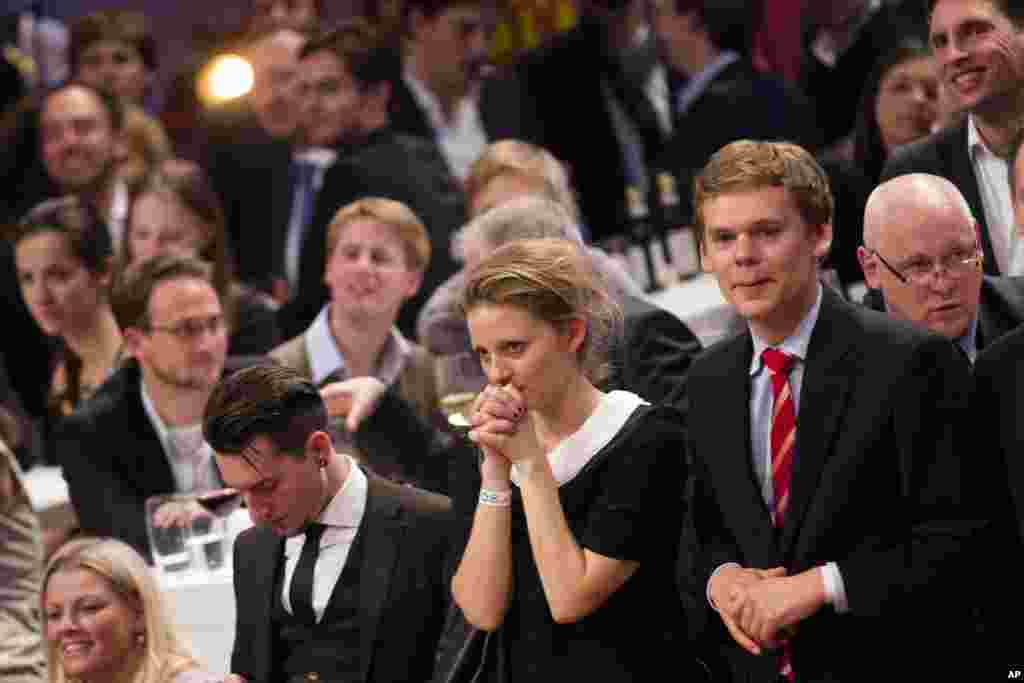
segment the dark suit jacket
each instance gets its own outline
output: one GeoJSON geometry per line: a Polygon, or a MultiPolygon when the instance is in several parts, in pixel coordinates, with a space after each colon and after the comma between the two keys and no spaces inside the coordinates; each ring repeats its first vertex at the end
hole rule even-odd
{"type": "Polygon", "coordinates": [[[418,293],[404,305],[399,314],[398,326],[407,337],[415,338],[415,315],[434,288],[458,270],[450,251],[451,236],[465,221],[465,207],[461,191],[433,143],[393,133],[388,127],[372,132],[362,143],[344,149],[335,163],[327,171],[317,199],[313,217],[302,244],[298,290],[291,301],[279,310],[279,323],[285,339],[300,335],[311,323],[327,299],[327,291],[323,281],[326,263],[326,242],[328,226],[337,210],[358,199],[371,196],[389,198],[406,204],[422,221],[431,239],[431,259],[418,293]]]}
{"type": "Polygon", "coordinates": [[[999,268],[995,259],[977,179],[968,153],[967,132],[967,123],[966,119],[959,124],[897,149],[886,163],[881,178],[882,182],[897,176],[910,173],[927,173],[947,178],[957,186],[967,201],[978,224],[979,236],[985,259],[984,270],[988,275],[1000,275],[999,268]]]}
{"type": "MultiPolygon", "coordinates": [[[[976,343],[979,352],[1005,334],[1024,322],[1024,277],[1001,277],[985,276],[981,287],[978,309],[978,325],[976,343]]],[[[881,291],[871,289],[866,293],[862,303],[873,310],[886,311],[884,299],[881,291]]]]}
{"type": "MultiPolygon", "coordinates": [[[[436,648],[448,603],[448,582],[450,502],[444,497],[392,483],[370,474],[366,511],[359,531],[365,542],[359,592],[361,597],[360,610],[361,667],[360,683],[430,680],[436,648]]],[[[279,645],[271,623],[278,575],[282,568],[284,540],[268,529],[258,527],[243,532],[235,543],[234,556],[237,629],[230,670],[243,676],[252,683],[273,683],[282,679],[277,668],[280,663],[279,645]]]]}
{"type": "Polygon", "coordinates": [[[721,71],[686,111],[675,117],[673,135],[662,154],[660,166],[670,169],[677,176],[685,211],[684,220],[693,221],[689,198],[693,179],[705,165],[711,156],[723,146],[738,139],[783,140],[794,142],[813,150],[819,142],[811,104],[799,93],[778,80],[756,72],[748,60],[741,58],[721,71]]]}
{"type": "Polygon", "coordinates": [[[997,558],[990,566],[990,589],[978,596],[992,653],[986,660],[1005,665],[1019,660],[1021,651],[1015,623],[1024,607],[1024,590],[1019,579],[1020,568],[1024,562],[1024,461],[1021,457],[1021,447],[1024,442],[1024,422],[1019,418],[1024,386],[1024,327],[1018,327],[990,345],[977,358],[974,367],[975,388],[972,398],[972,433],[976,440],[971,451],[976,475],[981,476],[993,523],[992,534],[982,540],[978,555],[997,558]]]}
{"type": "Polygon", "coordinates": [[[814,26],[806,25],[802,36],[803,48],[799,86],[815,103],[817,119],[825,136],[824,143],[828,145],[849,133],[853,128],[864,83],[878,58],[907,36],[915,36],[927,44],[928,21],[923,2],[908,2],[904,0],[883,0],[882,6],[861,29],[851,46],[839,56],[834,66],[830,67],[820,62],[810,49],[814,36],[814,26]]]}
{"type": "Polygon", "coordinates": [[[283,276],[286,233],[290,217],[293,197],[293,180],[291,176],[292,147],[286,141],[272,140],[251,120],[237,131],[237,136],[229,139],[213,138],[205,155],[204,163],[223,205],[226,225],[236,266],[238,280],[269,292],[273,278],[283,276]]]}
{"type": "Polygon", "coordinates": [[[146,413],[141,398],[141,372],[134,360],[113,374],[92,396],[58,426],[55,434],[57,459],[69,488],[70,497],[83,532],[92,535],[114,537],[129,543],[145,556],[149,555],[149,544],[146,533],[144,503],[149,496],[176,492],[176,481],[156,431],[146,413]]]}
{"type": "MultiPolygon", "coordinates": [[[[90,535],[115,537],[133,546],[145,556],[149,557],[149,543],[146,531],[144,505],[149,496],[173,493],[177,490],[176,481],[159,437],[146,412],[141,397],[141,371],[135,360],[128,360],[101,385],[93,395],[56,426],[54,438],[56,459],[63,472],[82,532],[90,535]]],[[[262,360],[259,356],[229,358],[225,365],[225,374],[262,360]]]]}
{"type": "Polygon", "coordinates": [[[622,231],[626,220],[625,192],[627,177],[621,150],[602,87],[602,78],[610,84],[623,108],[633,121],[642,140],[649,164],[655,161],[664,141],[653,109],[638,84],[625,76],[620,65],[603,48],[600,24],[585,14],[574,28],[555,37],[547,44],[528,53],[512,67],[511,77],[525,96],[521,98],[519,130],[509,131],[509,135],[544,147],[566,164],[579,202],[583,221],[595,242],[622,231]]]}
{"type": "Polygon", "coordinates": [[[613,350],[610,386],[629,390],[654,403],[663,402],[672,394],[678,400],[678,388],[683,385],[686,374],[702,347],[699,340],[685,324],[669,312],[637,297],[628,295],[623,299],[624,326],[622,338],[613,350]]]}
{"type": "MultiPolygon", "coordinates": [[[[842,576],[851,613],[839,616],[828,605],[800,624],[791,642],[793,666],[799,681],[861,681],[874,679],[878,661],[887,667],[916,666],[923,661],[944,662],[941,638],[932,638],[936,623],[945,635],[962,625],[954,592],[964,540],[984,524],[973,518],[961,487],[963,470],[957,445],[969,387],[968,370],[948,341],[841,300],[826,287],[817,323],[810,339],[799,404],[795,462],[790,489],[790,505],[782,532],[775,530],[752,469],[750,437],[751,337],[746,333],[712,346],[690,369],[688,429],[695,470],[691,525],[680,562],[684,601],[694,623],[707,625],[703,635],[715,643],[737,680],[775,681],[778,663],[776,655],[754,657],[736,646],[703,595],[711,572],[726,561],[757,568],[784,566],[791,575],[834,560],[842,576]],[[929,598],[942,600],[941,608],[925,609],[929,598]]],[[[972,661],[961,643],[949,657],[972,661]]]]}
{"type": "MultiPolygon", "coordinates": [[[[479,115],[488,141],[496,141],[513,135],[518,129],[518,118],[521,105],[518,83],[503,71],[485,79],[480,85],[480,94],[478,98],[479,115]]],[[[392,80],[389,108],[390,127],[397,133],[432,141],[436,141],[436,134],[427,115],[402,77],[392,80]]]]}

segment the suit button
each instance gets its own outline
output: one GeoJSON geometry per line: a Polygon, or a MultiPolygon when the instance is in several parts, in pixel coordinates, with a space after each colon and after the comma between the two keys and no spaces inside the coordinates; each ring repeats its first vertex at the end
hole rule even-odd
{"type": "Polygon", "coordinates": [[[320,675],[316,672],[310,672],[305,675],[305,680],[313,682],[320,680],[320,675]]]}

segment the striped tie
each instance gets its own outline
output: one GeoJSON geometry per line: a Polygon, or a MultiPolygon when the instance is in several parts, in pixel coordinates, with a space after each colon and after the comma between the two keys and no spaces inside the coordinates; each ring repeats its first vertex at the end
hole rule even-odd
{"type": "MultiPolygon", "coordinates": [[[[762,359],[766,367],[770,370],[773,394],[773,405],[771,431],[771,455],[773,494],[772,520],[775,527],[781,530],[789,501],[789,489],[795,445],[796,427],[794,399],[789,374],[798,358],[777,349],[769,348],[763,351],[762,359]]],[[[789,681],[794,681],[795,677],[791,664],[789,646],[783,649],[779,672],[781,677],[789,681]]]]}

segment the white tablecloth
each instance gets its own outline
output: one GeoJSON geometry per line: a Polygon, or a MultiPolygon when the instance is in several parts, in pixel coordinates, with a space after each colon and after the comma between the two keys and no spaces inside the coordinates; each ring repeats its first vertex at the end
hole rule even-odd
{"type": "Polygon", "coordinates": [[[706,347],[725,336],[741,324],[738,315],[722,295],[715,278],[709,274],[704,273],[668,288],[648,295],[648,299],[653,303],[673,313],[683,321],[706,347]]]}
{"type": "Polygon", "coordinates": [[[231,651],[234,643],[236,614],[231,568],[229,566],[218,571],[179,578],[160,574],[159,583],[173,621],[203,667],[212,673],[229,673],[231,651]]]}
{"type": "MultiPolygon", "coordinates": [[[[236,612],[232,568],[229,560],[224,567],[216,571],[189,572],[182,574],[157,574],[158,581],[174,622],[201,664],[212,673],[229,673],[230,657],[235,635],[236,612]]],[[[224,557],[231,559],[234,540],[238,534],[252,524],[247,511],[239,508],[228,519],[227,546],[224,557]]]]}

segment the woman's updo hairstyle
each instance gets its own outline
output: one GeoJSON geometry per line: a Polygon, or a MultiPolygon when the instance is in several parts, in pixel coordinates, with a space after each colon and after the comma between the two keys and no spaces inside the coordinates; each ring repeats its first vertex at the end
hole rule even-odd
{"type": "Polygon", "coordinates": [[[618,305],[609,297],[605,281],[592,267],[587,256],[577,244],[564,239],[527,239],[512,242],[499,248],[473,268],[468,275],[461,302],[462,311],[466,316],[476,307],[482,305],[510,305],[523,309],[538,319],[560,327],[573,318],[581,318],[586,324],[586,336],[579,352],[580,366],[590,381],[596,384],[602,382],[610,374],[609,353],[622,331],[622,312],[618,305]]]}

